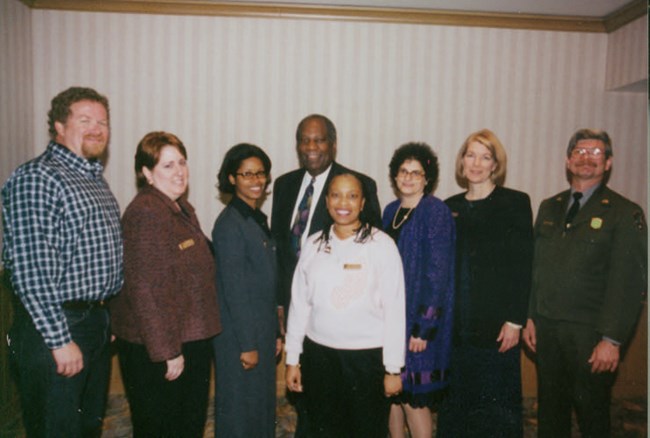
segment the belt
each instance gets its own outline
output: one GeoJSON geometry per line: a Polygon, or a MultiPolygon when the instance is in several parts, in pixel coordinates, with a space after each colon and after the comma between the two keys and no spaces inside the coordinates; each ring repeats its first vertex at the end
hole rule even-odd
{"type": "Polygon", "coordinates": [[[62,308],[66,310],[81,311],[89,310],[94,309],[102,309],[108,307],[108,301],[104,300],[96,301],[86,301],[77,300],[73,301],[67,301],[62,304],[62,308]]]}

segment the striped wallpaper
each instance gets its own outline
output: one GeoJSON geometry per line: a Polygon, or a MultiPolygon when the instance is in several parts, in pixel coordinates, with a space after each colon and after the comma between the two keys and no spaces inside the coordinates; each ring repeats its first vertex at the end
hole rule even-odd
{"type": "Polygon", "coordinates": [[[0,0],[0,69],[0,184],[3,184],[16,165],[27,160],[33,156],[34,132],[32,123],[33,119],[33,59],[31,55],[32,39],[31,12],[27,7],[15,0],[0,0]]]}
{"type": "Polygon", "coordinates": [[[647,88],[648,66],[648,24],[647,17],[638,19],[633,22],[609,35],[608,42],[608,46],[606,84],[606,88],[610,90],[632,84],[645,79],[647,88]]]}
{"type": "MultiPolygon", "coordinates": [[[[111,101],[112,137],[106,175],[123,209],[134,196],[133,156],[137,142],[147,131],[163,129],[176,133],[188,147],[191,174],[190,201],[196,206],[203,229],[208,232],[223,205],[217,200],[216,175],[225,151],[236,142],[252,142],[264,148],[272,158],[275,177],[297,166],[293,136],[298,120],[313,111],[328,115],[339,129],[338,160],[377,179],[382,206],[393,199],[386,168],[395,147],[410,140],[427,141],[439,154],[441,173],[437,196],[444,198],[459,191],[453,176],[456,152],[468,133],[487,126],[495,131],[508,150],[509,166],[506,185],[530,193],[535,209],[542,199],[566,188],[563,153],[571,133],[582,127],[606,128],[613,138],[615,157],[611,186],[647,208],[647,93],[606,92],[608,40],[630,32],[635,37],[617,44],[627,45],[632,57],[647,56],[647,29],[634,22],[612,34],[306,20],[176,16],[30,10],[16,0],[0,0],[0,56],[13,62],[2,64],[0,82],[0,177],[4,182],[15,165],[41,152],[47,141],[46,115],[51,97],[70,85],[88,85],[107,95],[111,101]]],[[[628,77],[617,72],[615,83],[628,77]]],[[[270,213],[271,199],[262,208],[270,213]]]]}

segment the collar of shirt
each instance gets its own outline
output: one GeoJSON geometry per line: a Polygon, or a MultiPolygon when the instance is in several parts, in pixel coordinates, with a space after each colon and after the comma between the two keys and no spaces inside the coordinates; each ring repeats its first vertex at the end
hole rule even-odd
{"type": "Polygon", "coordinates": [[[76,170],[88,176],[92,176],[93,178],[97,178],[101,176],[104,170],[102,164],[97,160],[89,160],[76,154],[66,147],[51,140],[47,147],[47,152],[71,169],[76,170]]]}
{"type": "MultiPolygon", "coordinates": [[[[304,245],[309,234],[312,219],[315,209],[315,207],[320,197],[332,167],[332,163],[324,172],[323,172],[315,177],[314,186],[314,191],[312,197],[312,204],[310,208],[309,215],[306,226],[306,232],[304,232],[301,238],[301,245],[304,245]]],[[[290,226],[292,227],[296,216],[299,204],[303,196],[313,177],[309,172],[305,171],[297,198],[296,198],[293,212],[291,218],[290,226]]]]}
{"type": "Polygon", "coordinates": [[[262,229],[266,233],[270,236],[270,231],[268,227],[267,217],[261,210],[257,209],[253,209],[252,207],[235,195],[233,195],[230,205],[234,208],[245,218],[252,217],[255,221],[262,229]]]}
{"type": "MultiPolygon", "coordinates": [[[[586,190],[581,192],[583,196],[579,199],[580,208],[584,207],[584,206],[588,201],[593,194],[603,185],[597,184],[586,190]]],[[[567,207],[567,212],[572,203],[573,195],[576,191],[575,189],[571,188],[570,193],[570,201],[567,207]]]]}

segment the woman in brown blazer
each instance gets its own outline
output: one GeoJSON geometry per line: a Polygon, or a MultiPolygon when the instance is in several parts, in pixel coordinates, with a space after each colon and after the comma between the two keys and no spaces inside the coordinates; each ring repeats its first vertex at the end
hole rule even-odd
{"type": "Polygon", "coordinates": [[[210,243],[201,230],[193,208],[185,197],[188,183],[187,153],[183,144],[175,135],[164,132],[151,132],[142,139],[137,148],[135,164],[139,192],[123,214],[125,284],[121,292],[111,304],[113,331],[117,338],[120,367],[131,411],[134,436],[169,436],[202,437],[206,418],[212,350],[210,339],[221,331],[215,284],[215,266],[210,243]]]}

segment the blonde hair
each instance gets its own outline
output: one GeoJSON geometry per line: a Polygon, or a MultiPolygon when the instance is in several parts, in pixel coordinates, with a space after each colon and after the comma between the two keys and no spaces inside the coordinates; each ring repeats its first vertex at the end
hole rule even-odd
{"type": "Polygon", "coordinates": [[[469,135],[459,150],[456,160],[456,170],[455,174],[456,180],[459,186],[465,189],[469,188],[469,183],[467,179],[464,175],[463,159],[467,151],[469,145],[473,142],[478,142],[488,148],[497,166],[490,176],[490,178],[495,185],[503,186],[506,178],[507,158],[505,150],[499,139],[493,132],[488,129],[482,129],[469,135]]]}

